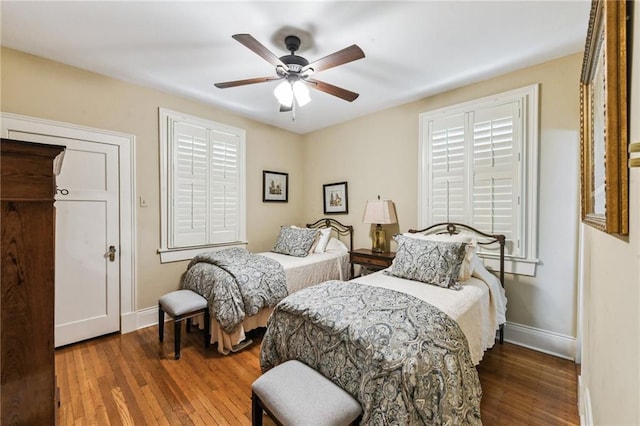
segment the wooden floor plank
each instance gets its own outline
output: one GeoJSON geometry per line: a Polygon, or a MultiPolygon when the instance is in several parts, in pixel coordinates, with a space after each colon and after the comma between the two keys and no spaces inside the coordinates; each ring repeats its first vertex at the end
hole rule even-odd
{"type": "MultiPolygon", "coordinates": [[[[200,332],[184,333],[180,360],[175,360],[173,352],[173,333],[165,332],[165,342],[159,344],[157,327],[150,327],[124,335],[114,334],[72,345],[56,350],[56,372],[60,388],[61,404],[58,414],[58,425],[87,424],[114,425],[144,424],[165,425],[251,425],[251,384],[260,374],[259,354],[262,330],[249,333],[255,343],[243,351],[225,356],[218,353],[215,345],[205,350],[200,332]]],[[[506,343],[488,350],[477,368],[483,390],[481,408],[483,423],[487,425],[580,425],[577,410],[577,371],[575,363],[506,343]]],[[[265,418],[264,425],[273,425],[271,419],[265,418]]]]}
{"type": "Polygon", "coordinates": [[[146,385],[141,388],[140,392],[146,400],[152,414],[152,416],[150,419],[146,419],[148,424],[154,424],[160,426],[169,426],[170,424],[164,415],[162,409],[159,404],[157,399],[151,389],[150,385],[146,385]]]}
{"type": "MultiPolygon", "coordinates": [[[[74,408],[74,413],[82,417],[75,419],[86,424],[91,424],[95,418],[95,412],[93,402],[89,396],[88,387],[88,380],[84,363],[84,359],[82,356],[82,347],[78,350],[73,352],[73,364],[75,365],[76,369],[77,378],[79,386],[79,393],[73,396],[74,402],[79,400],[82,407],[82,409],[76,411],[74,408]]],[[[76,407],[78,404],[74,404],[76,407]]]]}

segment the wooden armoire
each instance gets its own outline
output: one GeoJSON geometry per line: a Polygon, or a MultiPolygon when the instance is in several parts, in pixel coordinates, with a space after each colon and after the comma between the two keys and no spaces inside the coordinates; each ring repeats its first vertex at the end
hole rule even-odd
{"type": "Polygon", "coordinates": [[[54,242],[55,224],[54,198],[56,190],[55,178],[60,166],[64,147],[2,139],[0,143],[1,257],[0,307],[1,419],[1,425],[25,424],[52,425],[56,420],[56,395],[54,345],[54,284],[55,246],[54,242]]]}

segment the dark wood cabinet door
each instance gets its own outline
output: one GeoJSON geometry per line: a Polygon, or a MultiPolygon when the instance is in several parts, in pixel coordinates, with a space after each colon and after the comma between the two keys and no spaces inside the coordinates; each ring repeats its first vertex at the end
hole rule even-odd
{"type": "Polygon", "coordinates": [[[44,425],[55,424],[56,415],[55,408],[54,308],[55,224],[54,207],[55,179],[53,164],[54,159],[64,147],[16,142],[3,139],[0,146],[0,166],[2,182],[0,188],[1,246],[0,259],[2,266],[0,289],[0,362],[1,424],[31,424],[44,425]]]}

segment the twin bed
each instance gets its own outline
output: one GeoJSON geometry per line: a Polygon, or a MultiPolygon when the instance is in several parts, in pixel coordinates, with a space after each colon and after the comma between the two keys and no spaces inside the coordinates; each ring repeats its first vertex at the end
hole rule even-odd
{"type": "MultiPolygon", "coordinates": [[[[505,322],[506,300],[503,287],[504,276],[501,270],[498,278],[484,267],[476,252],[478,246],[494,244],[499,247],[501,266],[504,261],[504,236],[486,234],[466,225],[446,223],[396,236],[398,247],[393,265],[388,269],[347,281],[346,264],[330,279],[325,273],[303,283],[296,279],[287,295],[277,305],[263,308],[256,314],[247,316],[236,333],[221,333],[219,325],[212,325],[212,341],[218,341],[219,350],[234,350],[241,346],[246,330],[267,325],[262,342],[261,365],[263,372],[290,359],[298,359],[321,373],[355,397],[363,407],[362,424],[481,424],[480,411],[481,388],[475,367],[481,360],[485,350],[493,346],[498,330],[502,341],[502,327],[505,322]]],[[[286,267],[287,275],[307,276],[306,272],[286,267]]],[[[322,226],[335,225],[333,219],[317,221],[322,226]]],[[[268,253],[267,256],[285,264],[289,261],[268,253]]]]}
{"type": "Polygon", "coordinates": [[[256,328],[265,327],[274,306],[283,298],[304,288],[329,280],[348,280],[354,271],[349,263],[349,253],[353,240],[353,227],[345,225],[333,219],[325,218],[305,226],[317,235],[311,245],[302,253],[295,251],[305,243],[298,239],[293,242],[287,241],[287,237],[304,234],[304,230],[294,227],[283,227],[274,248],[281,252],[264,252],[249,256],[245,249],[227,250],[228,258],[207,255],[194,258],[190,263],[183,278],[182,287],[196,292],[208,299],[211,313],[210,329],[211,343],[218,343],[218,351],[223,354],[228,354],[242,349],[253,342],[245,337],[247,332],[256,328]],[[240,284],[241,290],[247,290],[242,294],[229,294],[228,289],[235,288],[235,280],[240,284]],[[230,263],[243,263],[240,257],[244,258],[244,264],[232,271],[230,263]],[[277,281],[284,278],[284,288],[277,281]],[[273,278],[281,272],[285,275],[273,278]],[[271,286],[261,284],[269,281],[271,286]],[[348,248],[342,240],[348,241],[348,248]],[[283,271],[276,271],[280,265],[283,271]]]}

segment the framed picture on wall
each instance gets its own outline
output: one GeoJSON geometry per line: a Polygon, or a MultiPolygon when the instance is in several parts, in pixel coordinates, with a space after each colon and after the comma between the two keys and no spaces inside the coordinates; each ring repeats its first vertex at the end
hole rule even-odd
{"type": "Polygon", "coordinates": [[[340,183],[324,184],[323,187],[323,198],[324,214],[348,214],[348,205],[347,182],[338,182],[340,183]]]}
{"type": "Polygon", "coordinates": [[[288,173],[284,173],[271,171],[263,171],[263,202],[288,202],[288,173]]]}
{"type": "Polygon", "coordinates": [[[581,201],[583,222],[605,232],[623,235],[628,235],[628,181],[627,152],[628,148],[626,107],[627,103],[626,20],[626,2],[619,2],[596,0],[592,4],[581,78],[581,201]]]}

